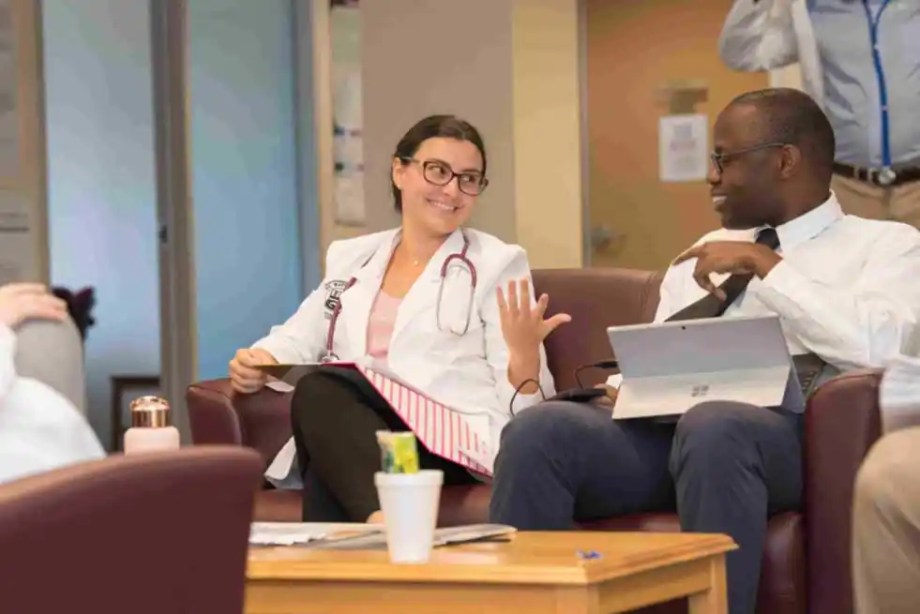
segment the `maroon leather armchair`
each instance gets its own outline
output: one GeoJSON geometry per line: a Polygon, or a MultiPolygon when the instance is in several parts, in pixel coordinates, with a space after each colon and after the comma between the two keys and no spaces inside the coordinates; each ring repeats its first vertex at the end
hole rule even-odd
{"type": "MultiPolygon", "coordinates": [[[[760,586],[758,612],[774,614],[844,614],[852,611],[850,568],[850,520],[855,474],[870,446],[881,435],[877,393],[881,373],[870,371],[847,373],[823,385],[812,397],[806,414],[804,511],[780,514],[770,519],[760,586]]],[[[660,276],[652,272],[617,269],[535,270],[533,283],[538,291],[550,294],[550,311],[571,313],[573,321],[557,330],[546,342],[549,365],[559,389],[575,386],[574,369],[581,364],[610,357],[606,326],[651,321],[657,305],[660,276]]],[[[268,464],[290,435],[289,396],[267,390],[251,396],[234,395],[225,379],[192,384],[187,393],[193,439],[198,443],[230,443],[254,447],[268,464]]],[[[485,484],[444,488],[440,522],[445,525],[481,522],[487,518],[490,489],[485,484]]],[[[583,528],[595,530],[679,531],[677,516],[670,513],[636,514],[587,523],[583,528]]],[[[267,520],[299,520],[301,493],[266,489],[257,496],[256,518],[267,520]]],[[[604,380],[605,372],[583,372],[583,382],[593,384],[604,380]]],[[[680,611],[681,604],[672,604],[666,611],[680,611]]]]}
{"type": "Polygon", "coordinates": [[[0,485],[0,611],[38,613],[90,611],[99,614],[158,614],[171,613],[230,614],[243,612],[246,559],[254,496],[261,483],[262,461],[252,450],[226,446],[192,447],[172,452],[113,457],[75,465],[0,485]]]}

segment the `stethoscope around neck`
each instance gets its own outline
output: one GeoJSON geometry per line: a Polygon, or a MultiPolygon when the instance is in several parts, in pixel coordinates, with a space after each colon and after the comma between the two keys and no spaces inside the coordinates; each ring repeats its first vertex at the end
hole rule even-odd
{"type": "MultiPolygon", "coordinates": [[[[436,322],[439,330],[444,331],[441,315],[441,310],[444,287],[447,276],[452,266],[466,269],[469,274],[470,282],[466,311],[465,324],[461,327],[447,326],[448,330],[455,335],[460,336],[465,335],[469,328],[475,291],[477,283],[477,271],[473,263],[468,257],[470,242],[466,232],[461,229],[463,244],[461,251],[453,253],[447,256],[441,266],[440,273],[440,279],[436,307],[436,322]]],[[[326,363],[338,361],[338,356],[333,352],[336,327],[342,308],[342,300],[345,292],[357,283],[357,276],[352,276],[345,284],[332,311],[326,338],[325,351],[320,361],[326,363]]],[[[359,268],[364,269],[375,255],[374,253],[359,268]]]]}

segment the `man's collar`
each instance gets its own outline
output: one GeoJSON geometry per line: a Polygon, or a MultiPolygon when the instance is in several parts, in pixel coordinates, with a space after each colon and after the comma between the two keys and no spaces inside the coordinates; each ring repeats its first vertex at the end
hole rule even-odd
{"type": "Polygon", "coordinates": [[[844,214],[835,194],[831,191],[828,199],[813,209],[781,225],[776,227],[781,250],[787,251],[813,238],[844,216],[844,214]]]}

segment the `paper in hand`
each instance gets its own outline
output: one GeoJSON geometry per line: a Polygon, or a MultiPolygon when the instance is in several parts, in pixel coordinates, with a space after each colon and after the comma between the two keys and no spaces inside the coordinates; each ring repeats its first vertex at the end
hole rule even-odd
{"type": "Polygon", "coordinates": [[[295,385],[300,378],[309,373],[314,371],[321,366],[319,362],[300,365],[292,364],[273,364],[257,365],[254,367],[270,376],[286,383],[292,386],[295,385]]]}

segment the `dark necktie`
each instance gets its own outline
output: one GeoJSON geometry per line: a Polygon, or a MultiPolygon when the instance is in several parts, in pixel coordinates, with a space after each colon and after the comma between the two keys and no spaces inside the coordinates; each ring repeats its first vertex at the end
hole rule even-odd
{"type": "MultiPolygon", "coordinates": [[[[724,302],[711,293],[707,295],[670,316],[666,321],[672,321],[720,317],[745,289],[753,277],[753,274],[731,274],[719,287],[725,294],[726,298],[724,302]]],[[[774,251],[779,247],[779,240],[776,229],[767,227],[758,233],[755,243],[765,245],[774,251]]]]}
{"type": "MultiPolygon", "coordinates": [[[[725,292],[726,299],[723,303],[716,296],[709,294],[669,317],[666,321],[674,321],[718,317],[722,316],[725,311],[744,290],[752,279],[753,274],[733,274],[718,287],[725,292]]],[[[808,398],[825,366],[825,362],[814,353],[792,356],[794,365],[804,396],[808,398]]],[[[774,228],[765,228],[759,232],[755,242],[769,247],[774,250],[780,245],[777,233],[774,228]]]]}

